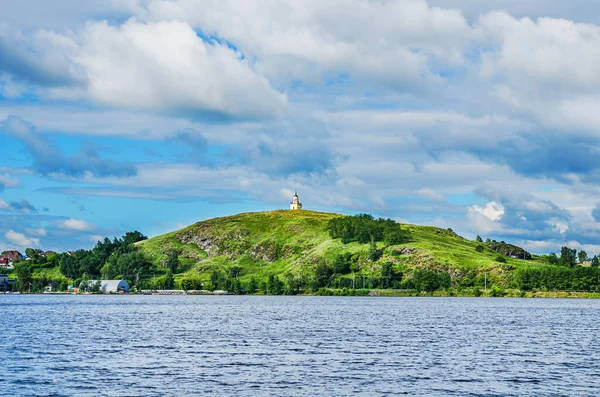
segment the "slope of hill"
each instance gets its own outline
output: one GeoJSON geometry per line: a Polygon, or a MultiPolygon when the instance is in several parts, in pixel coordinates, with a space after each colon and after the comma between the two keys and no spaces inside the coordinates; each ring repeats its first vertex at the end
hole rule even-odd
{"type": "Polygon", "coordinates": [[[158,267],[167,260],[167,252],[175,249],[179,254],[181,265],[176,278],[192,276],[208,281],[212,272],[220,270],[226,271],[235,266],[239,267],[239,277],[244,284],[252,277],[262,281],[271,275],[291,274],[310,277],[320,262],[334,263],[337,257],[345,255],[352,263],[352,273],[370,276],[380,274],[383,264],[392,264],[393,272],[401,279],[408,279],[416,269],[424,269],[448,273],[453,281],[466,285],[483,282],[483,273],[490,285],[509,286],[513,269],[521,267],[535,266],[538,262],[531,260],[526,261],[508,257],[498,260],[498,253],[480,244],[463,238],[448,230],[428,226],[402,225],[406,237],[402,244],[390,246],[378,241],[379,258],[373,261],[369,254],[370,245],[354,242],[345,244],[339,239],[331,239],[326,227],[330,220],[343,215],[306,211],[294,211],[283,210],[261,213],[247,213],[202,221],[180,230],[143,241],[137,244],[158,267]]]}

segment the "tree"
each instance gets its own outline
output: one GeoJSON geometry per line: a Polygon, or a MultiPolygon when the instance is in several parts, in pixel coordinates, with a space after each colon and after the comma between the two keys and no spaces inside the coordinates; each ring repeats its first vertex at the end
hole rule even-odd
{"type": "Polygon", "coordinates": [[[377,245],[374,238],[371,238],[371,241],[369,247],[369,258],[371,261],[375,261],[379,258],[380,254],[377,248],[377,245]]]}
{"type": "Polygon", "coordinates": [[[600,264],[600,263],[599,259],[597,255],[594,255],[593,259],[592,257],[592,267],[598,267],[600,264]]]}
{"type": "Polygon", "coordinates": [[[441,287],[445,287],[446,288],[450,286],[450,277],[448,273],[443,273],[438,275],[438,273],[431,270],[420,269],[414,271],[412,280],[416,289],[423,291],[431,292],[436,290],[441,287]]]}
{"type": "Polygon", "coordinates": [[[558,265],[559,263],[559,259],[556,253],[550,253],[547,257],[546,259],[549,265],[558,265]]]}
{"type": "Polygon", "coordinates": [[[175,284],[175,282],[173,274],[171,270],[169,269],[166,274],[165,277],[164,285],[165,289],[173,289],[175,284]]]}
{"type": "Polygon", "coordinates": [[[483,241],[483,239],[478,235],[477,234],[476,239],[475,241],[479,243],[482,243],[483,241]]]}
{"type": "Polygon", "coordinates": [[[14,272],[19,282],[20,290],[23,291],[27,291],[29,288],[29,284],[33,281],[32,274],[33,274],[31,269],[27,263],[22,263],[15,265],[14,272]]]}
{"type": "Polygon", "coordinates": [[[401,228],[400,224],[394,225],[396,226],[386,227],[383,232],[383,240],[386,245],[394,245],[401,244],[405,239],[403,230],[401,228]]]}
{"type": "Polygon", "coordinates": [[[393,263],[388,261],[388,262],[383,263],[381,271],[381,287],[384,288],[390,288],[394,279],[393,264],[393,263]]]}
{"type": "Polygon", "coordinates": [[[314,271],[315,284],[317,288],[327,287],[330,281],[333,274],[333,270],[323,259],[317,265],[314,271]]]}
{"type": "Polygon", "coordinates": [[[234,279],[238,278],[241,272],[241,268],[238,266],[233,265],[229,270],[228,278],[234,279]]]}
{"type": "Polygon", "coordinates": [[[292,273],[291,272],[287,272],[284,276],[286,280],[287,285],[286,289],[286,293],[289,294],[294,295],[300,292],[301,286],[301,278],[296,276],[292,273]]]}
{"type": "Polygon", "coordinates": [[[560,266],[571,267],[575,266],[576,262],[577,255],[577,251],[574,249],[569,249],[568,247],[564,246],[561,249],[561,255],[558,263],[560,266]]]}
{"type": "Polygon", "coordinates": [[[42,250],[40,249],[26,248],[25,251],[25,253],[28,259],[29,258],[35,260],[39,260],[42,252],[42,250]]]}
{"type": "Polygon", "coordinates": [[[251,276],[248,286],[247,291],[250,294],[252,294],[256,292],[258,288],[258,283],[255,277],[253,276],[251,276]]]}
{"type": "Polygon", "coordinates": [[[122,243],[125,245],[132,245],[140,241],[146,240],[148,237],[136,230],[132,232],[128,232],[124,235],[122,239],[122,243]]]}
{"type": "Polygon", "coordinates": [[[210,280],[211,284],[213,285],[215,289],[224,289],[225,287],[225,282],[227,278],[224,272],[221,270],[216,269],[211,273],[210,280]]]}
{"type": "Polygon", "coordinates": [[[481,245],[477,245],[476,247],[476,251],[480,253],[484,252],[484,247],[481,245]]]}
{"type": "Polygon", "coordinates": [[[267,285],[267,289],[268,293],[274,295],[278,295],[282,293],[283,291],[283,284],[279,278],[278,276],[270,275],[268,279],[267,285]]]}
{"type": "Polygon", "coordinates": [[[588,256],[586,252],[587,251],[582,250],[576,255],[578,256],[578,260],[580,264],[584,264],[582,263],[588,260],[588,256]]]}
{"type": "Polygon", "coordinates": [[[169,250],[167,253],[167,260],[166,265],[167,269],[171,271],[174,275],[177,271],[179,266],[179,257],[177,251],[173,250],[169,250]]]}
{"type": "Polygon", "coordinates": [[[339,274],[346,274],[350,273],[351,259],[351,253],[342,253],[335,256],[333,264],[333,272],[339,274]]]}

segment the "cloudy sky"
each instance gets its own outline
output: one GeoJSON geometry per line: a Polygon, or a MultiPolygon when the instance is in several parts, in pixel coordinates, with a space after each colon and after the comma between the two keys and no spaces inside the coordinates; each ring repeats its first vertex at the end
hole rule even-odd
{"type": "Polygon", "coordinates": [[[102,236],[112,236],[136,229],[148,235],[160,234],[203,219],[243,212],[286,208],[295,188],[308,209],[348,213],[366,212],[407,222],[451,227],[466,237],[482,236],[517,243],[538,254],[553,251],[565,244],[594,253],[600,253],[600,2],[593,0],[491,0],[325,0],[54,0],[0,1],[0,249],[35,247],[56,250],[90,247],[102,236]]]}

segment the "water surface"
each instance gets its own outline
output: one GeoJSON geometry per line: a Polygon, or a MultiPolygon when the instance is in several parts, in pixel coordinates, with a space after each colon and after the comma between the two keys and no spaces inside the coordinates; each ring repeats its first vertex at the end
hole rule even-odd
{"type": "Polygon", "coordinates": [[[446,298],[286,297],[234,296],[26,296],[0,296],[0,395],[142,395],[146,396],[179,395],[311,396],[318,395],[472,395],[476,396],[537,395],[598,395],[600,391],[600,300],[446,298]]]}

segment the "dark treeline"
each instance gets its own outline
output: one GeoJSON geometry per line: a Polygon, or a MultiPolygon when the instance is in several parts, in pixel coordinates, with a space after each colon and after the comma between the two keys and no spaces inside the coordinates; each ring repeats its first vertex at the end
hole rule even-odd
{"type": "Polygon", "coordinates": [[[405,241],[406,237],[402,229],[400,224],[390,219],[375,219],[371,214],[359,214],[354,216],[346,216],[332,219],[328,222],[327,229],[331,237],[335,239],[340,238],[343,243],[349,243],[354,241],[365,244],[374,241],[382,241],[389,245],[399,244],[405,241]]]}
{"type": "Polygon", "coordinates": [[[97,242],[96,246],[90,250],[77,250],[70,255],[62,254],[59,260],[61,274],[73,279],[89,278],[93,279],[122,277],[131,279],[138,273],[142,273],[150,268],[151,264],[150,260],[141,252],[135,248],[134,243],[147,239],[147,237],[137,231],[127,233],[121,238],[115,238],[112,240],[106,238],[102,241],[97,242]]]}
{"type": "Polygon", "coordinates": [[[600,268],[596,267],[572,267],[574,268],[554,266],[554,267],[527,268],[516,270],[514,278],[515,286],[521,290],[528,291],[533,289],[550,290],[566,290],[595,291],[600,289],[600,268]]]}
{"type": "Polygon", "coordinates": [[[560,257],[555,253],[551,253],[548,255],[542,255],[541,259],[550,265],[562,266],[567,267],[574,267],[585,263],[589,261],[590,266],[594,267],[598,267],[600,264],[599,256],[595,255],[590,258],[585,250],[580,250],[579,252],[575,249],[571,249],[568,247],[564,246],[561,248],[560,257]]]}
{"type": "Polygon", "coordinates": [[[19,282],[12,288],[22,291],[33,291],[38,292],[49,286],[54,290],[66,290],[69,284],[79,286],[81,282],[91,279],[123,278],[135,281],[139,273],[141,275],[151,267],[151,261],[140,251],[135,248],[134,243],[148,238],[137,231],[127,233],[121,238],[115,238],[111,240],[107,238],[97,243],[95,247],[89,250],[83,249],[70,253],[43,255],[41,250],[28,248],[26,254],[28,259],[16,262],[14,272],[19,282]],[[63,277],[36,275],[36,271],[50,269],[58,267],[63,277]]]}
{"type": "Polygon", "coordinates": [[[324,260],[320,261],[313,269],[311,273],[299,275],[288,272],[281,276],[271,275],[264,279],[258,279],[253,276],[243,284],[240,280],[241,268],[234,266],[226,270],[217,269],[212,272],[209,282],[202,282],[198,277],[185,277],[180,282],[180,288],[186,290],[225,290],[236,294],[257,293],[276,295],[293,295],[309,292],[316,292],[320,294],[327,294],[327,290],[332,289],[361,290],[394,288],[395,289],[425,291],[430,292],[451,287],[451,277],[447,272],[419,269],[413,271],[407,278],[399,271],[395,269],[392,262],[384,262],[379,271],[372,273],[352,273],[356,268],[351,255],[339,254],[331,264],[324,260]]]}

